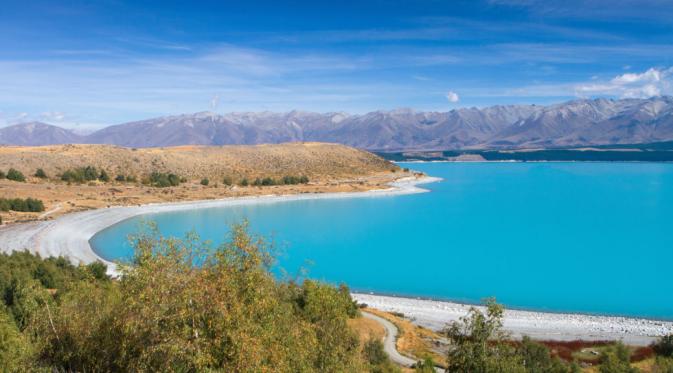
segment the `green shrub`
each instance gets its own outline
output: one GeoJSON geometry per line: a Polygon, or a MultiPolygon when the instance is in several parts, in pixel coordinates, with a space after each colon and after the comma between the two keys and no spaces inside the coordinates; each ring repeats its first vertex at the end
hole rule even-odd
{"type": "Polygon", "coordinates": [[[101,170],[99,175],[98,178],[101,182],[109,182],[110,180],[110,178],[108,174],[105,170],[101,170]]]}
{"type": "Polygon", "coordinates": [[[673,334],[665,336],[661,338],[656,342],[652,344],[652,348],[657,355],[667,357],[673,357],[673,334]]]}
{"type": "Polygon", "coordinates": [[[207,178],[203,178],[200,182],[200,184],[204,186],[208,186],[209,184],[209,179],[207,178]]]}
{"type": "Polygon", "coordinates": [[[38,168],[36,171],[34,176],[40,178],[44,179],[47,178],[47,174],[45,172],[42,168],[38,168]]]}
{"type": "Polygon", "coordinates": [[[240,183],[240,186],[244,186],[244,187],[249,185],[249,182],[247,178],[243,178],[240,183]]]}
{"type": "Polygon", "coordinates": [[[225,176],[223,179],[223,184],[227,186],[231,186],[233,183],[233,179],[230,177],[229,176],[225,176]]]}
{"type": "Polygon", "coordinates": [[[426,357],[426,358],[416,363],[414,368],[416,373],[435,373],[434,360],[430,357],[426,357]]]}
{"type": "Polygon", "coordinates": [[[631,353],[627,346],[620,342],[618,342],[606,349],[603,353],[599,370],[600,373],[638,373],[639,369],[630,366],[630,357],[631,353]]]}
{"type": "Polygon", "coordinates": [[[87,272],[88,271],[95,279],[100,280],[106,280],[110,278],[107,275],[107,265],[103,263],[100,261],[96,261],[86,265],[87,272]]]}
{"type": "Polygon", "coordinates": [[[0,198],[0,210],[3,211],[31,212],[40,212],[44,211],[43,201],[31,198],[23,199],[18,198],[10,199],[0,198]]]}
{"type": "Polygon", "coordinates": [[[6,178],[9,180],[20,182],[25,182],[25,176],[19,171],[11,167],[7,173],[6,178]]]}
{"type": "Polygon", "coordinates": [[[657,356],[652,372],[653,373],[673,373],[673,358],[667,358],[659,356],[657,356]]]}
{"type": "Polygon", "coordinates": [[[181,183],[182,179],[176,175],[171,173],[167,173],[153,172],[150,176],[149,180],[150,184],[156,187],[167,187],[176,186],[181,183]]]}
{"type": "Polygon", "coordinates": [[[61,174],[61,181],[69,182],[82,183],[97,180],[101,175],[103,171],[102,170],[100,174],[95,167],[91,166],[84,167],[80,167],[72,169],[67,170],[61,174]]]}
{"type": "Polygon", "coordinates": [[[120,174],[119,174],[115,177],[115,181],[120,182],[124,182],[126,181],[126,177],[124,175],[120,174]]]}

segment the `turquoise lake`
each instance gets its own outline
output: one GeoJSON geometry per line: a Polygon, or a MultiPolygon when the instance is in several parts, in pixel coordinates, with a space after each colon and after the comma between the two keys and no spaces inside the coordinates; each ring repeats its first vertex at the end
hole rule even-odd
{"type": "Polygon", "coordinates": [[[444,179],[440,182],[423,185],[430,193],[364,198],[307,200],[146,215],[124,221],[101,232],[92,238],[91,244],[100,256],[109,260],[128,258],[132,251],[126,236],[136,231],[142,219],[156,221],[162,234],[183,237],[186,231],[194,230],[203,238],[218,243],[225,239],[229,224],[249,219],[253,233],[272,235],[281,252],[278,265],[291,275],[306,267],[310,277],[336,283],[344,282],[357,291],[452,300],[473,303],[491,295],[509,307],[542,310],[638,316],[673,320],[673,164],[645,163],[414,163],[401,165],[444,179]]]}

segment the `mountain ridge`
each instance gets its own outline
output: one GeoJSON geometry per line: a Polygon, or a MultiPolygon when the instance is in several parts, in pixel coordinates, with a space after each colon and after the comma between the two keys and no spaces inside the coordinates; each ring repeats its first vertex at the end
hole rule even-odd
{"type": "Polygon", "coordinates": [[[129,147],[155,147],[185,145],[250,145],[254,144],[315,141],[339,143],[364,149],[380,151],[465,149],[499,149],[537,147],[543,148],[656,142],[673,140],[673,97],[663,96],[644,99],[580,99],[552,105],[498,105],[481,108],[474,107],[454,109],[447,112],[421,111],[405,108],[375,111],[363,114],[351,114],[343,112],[320,113],[295,110],[287,112],[234,112],[222,114],[203,112],[158,117],[108,126],[88,135],[80,135],[70,130],[39,122],[19,124],[0,129],[0,143],[11,145],[46,145],[70,143],[108,144],[129,147]]]}

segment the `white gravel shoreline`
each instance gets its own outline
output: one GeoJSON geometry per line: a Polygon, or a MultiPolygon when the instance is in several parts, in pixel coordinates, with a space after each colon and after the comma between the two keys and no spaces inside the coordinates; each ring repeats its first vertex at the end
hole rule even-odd
{"type": "MultiPolygon", "coordinates": [[[[673,322],[637,318],[610,316],[541,312],[518,310],[506,310],[504,317],[504,327],[516,337],[527,335],[535,339],[564,341],[577,340],[620,340],[627,344],[634,345],[647,345],[654,341],[661,336],[673,333],[673,322]]],[[[371,307],[385,311],[402,313],[416,324],[423,326],[436,331],[445,327],[448,322],[457,320],[461,317],[466,315],[472,305],[463,304],[452,302],[358,293],[352,293],[353,298],[360,303],[364,303],[371,307]]],[[[484,307],[478,306],[478,308],[484,311],[484,307]]]]}
{"type": "MultiPolygon", "coordinates": [[[[201,201],[153,204],[135,206],[113,207],[68,214],[52,220],[11,225],[0,227],[0,252],[24,250],[43,256],[65,256],[75,263],[89,263],[99,259],[109,264],[109,272],[115,274],[116,265],[101,259],[90,247],[89,241],[97,232],[126,219],[140,215],[164,212],[241,205],[330,198],[358,198],[419,193],[427,191],[416,185],[438,181],[438,178],[426,177],[421,179],[406,178],[393,183],[389,189],[365,192],[337,193],[310,193],[294,195],[270,195],[201,201]]],[[[516,335],[526,334],[539,339],[570,340],[578,339],[593,340],[622,340],[627,344],[646,345],[661,335],[673,333],[673,322],[632,318],[523,311],[506,311],[505,318],[505,327],[516,335]]],[[[413,319],[418,324],[435,330],[440,329],[449,321],[465,315],[470,306],[456,303],[355,293],[354,298],[360,302],[382,310],[400,312],[413,319]]]]}
{"type": "Polygon", "coordinates": [[[74,263],[90,263],[99,259],[109,265],[109,273],[115,274],[115,264],[102,259],[92,249],[88,241],[98,232],[129,218],[141,215],[165,212],[266,203],[274,203],[298,200],[375,197],[428,192],[417,185],[438,181],[438,178],[426,177],[418,179],[409,176],[392,183],[389,189],[360,192],[310,193],[287,195],[267,195],[243,197],[234,197],[212,200],[149,204],[138,206],[118,206],[73,213],[62,216],[50,221],[43,221],[9,225],[0,227],[0,252],[10,252],[20,250],[25,250],[43,256],[63,256],[68,258],[74,263]]]}

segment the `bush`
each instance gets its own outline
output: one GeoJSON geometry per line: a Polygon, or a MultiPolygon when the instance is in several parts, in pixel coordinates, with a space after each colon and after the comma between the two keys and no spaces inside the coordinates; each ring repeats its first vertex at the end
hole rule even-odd
{"type": "Polygon", "coordinates": [[[626,345],[620,342],[618,342],[604,351],[601,359],[601,363],[599,369],[599,373],[638,373],[639,369],[630,366],[630,357],[631,353],[626,345]]]}
{"type": "Polygon", "coordinates": [[[244,187],[249,185],[249,182],[247,178],[243,178],[240,183],[240,186],[244,186],[244,187]]]}
{"type": "Polygon", "coordinates": [[[82,183],[97,180],[102,175],[104,171],[98,172],[95,167],[91,166],[87,166],[85,167],[80,167],[72,169],[66,170],[61,176],[61,181],[69,182],[82,183]]]}
{"type": "Polygon", "coordinates": [[[36,171],[34,176],[40,178],[44,179],[47,178],[47,174],[45,172],[42,168],[38,168],[36,171]]]}
{"type": "Polygon", "coordinates": [[[366,360],[372,365],[378,365],[387,361],[388,357],[384,350],[383,343],[379,340],[375,339],[371,339],[366,342],[363,348],[363,353],[366,360]]]}
{"type": "Polygon", "coordinates": [[[7,173],[6,178],[9,180],[20,182],[25,182],[25,176],[19,171],[11,167],[7,173]]]}
{"type": "Polygon", "coordinates": [[[6,176],[5,172],[0,170],[0,179],[5,179],[6,177],[6,176]]]}
{"type": "Polygon", "coordinates": [[[208,186],[209,184],[209,179],[207,178],[203,178],[200,182],[200,184],[204,186],[208,186]]]}
{"type": "Polygon", "coordinates": [[[171,173],[166,174],[168,173],[153,172],[150,176],[149,180],[150,184],[156,187],[167,187],[176,186],[180,184],[182,179],[176,175],[171,173]]]}
{"type": "Polygon", "coordinates": [[[308,183],[308,177],[304,176],[296,177],[298,176],[285,176],[281,179],[281,183],[287,185],[303,184],[308,183]]]}
{"type": "Polygon", "coordinates": [[[126,177],[124,175],[120,174],[115,177],[115,181],[120,182],[124,182],[126,181],[126,177]]]}
{"type": "Polygon", "coordinates": [[[565,373],[574,371],[576,367],[565,364],[556,358],[552,358],[547,347],[525,338],[518,347],[510,341],[509,335],[502,328],[502,318],[504,309],[493,300],[487,300],[486,305],[487,310],[485,314],[473,307],[466,316],[455,322],[451,323],[445,332],[449,340],[454,347],[448,351],[448,371],[455,372],[482,372],[486,373],[507,372],[535,373],[540,372],[565,373]]]}
{"type": "Polygon", "coordinates": [[[31,212],[40,212],[44,211],[44,206],[42,201],[33,198],[21,199],[20,198],[10,199],[0,198],[0,210],[3,211],[31,212]]]}
{"type": "Polygon", "coordinates": [[[652,348],[657,355],[667,357],[673,357],[673,334],[671,334],[661,338],[656,342],[652,344],[652,348]]]}
{"type": "Polygon", "coordinates": [[[103,263],[100,261],[96,261],[86,265],[87,272],[88,271],[95,279],[100,280],[106,280],[110,278],[107,275],[107,265],[103,263]]]}
{"type": "Polygon", "coordinates": [[[414,368],[416,373],[435,373],[434,360],[430,357],[426,357],[426,358],[416,363],[414,368]]]}
{"type": "Polygon", "coordinates": [[[231,186],[233,183],[233,181],[231,177],[227,176],[226,175],[223,179],[223,184],[227,186],[231,186]]]}
{"type": "Polygon", "coordinates": [[[673,358],[666,358],[658,356],[655,361],[654,367],[653,368],[652,373],[673,373],[673,358]]]}
{"type": "Polygon", "coordinates": [[[110,180],[110,178],[108,174],[105,170],[101,170],[99,175],[98,178],[101,182],[109,182],[110,180]]]}
{"type": "Polygon", "coordinates": [[[48,308],[41,303],[30,312],[27,331],[36,343],[35,356],[47,371],[198,371],[355,372],[366,371],[367,367],[361,356],[357,336],[348,326],[348,311],[353,301],[334,286],[306,280],[303,284],[278,281],[271,271],[273,260],[270,249],[262,239],[247,235],[247,228],[244,224],[232,227],[231,240],[216,249],[192,236],[185,239],[163,238],[154,231],[142,233],[133,240],[135,251],[134,268],[124,269],[120,280],[100,282],[89,276],[74,279],[48,303],[48,308]],[[198,260],[208,265],[194,267],[193,263],[198,260]]]}

